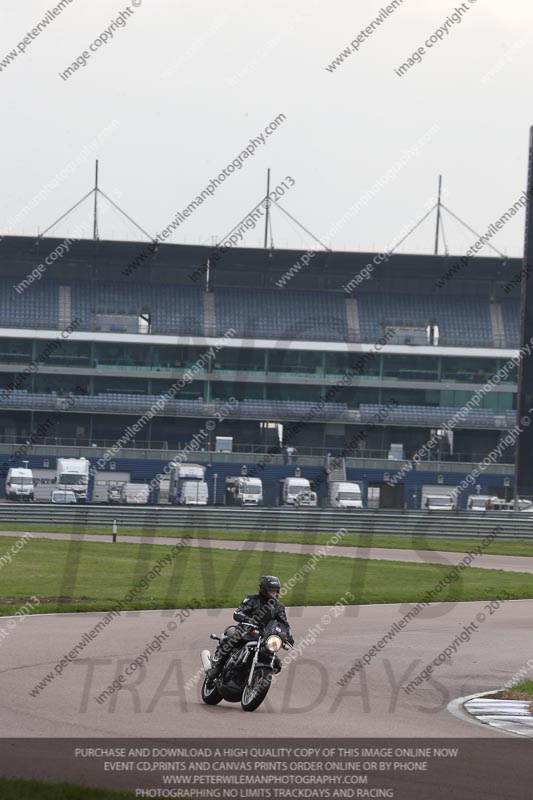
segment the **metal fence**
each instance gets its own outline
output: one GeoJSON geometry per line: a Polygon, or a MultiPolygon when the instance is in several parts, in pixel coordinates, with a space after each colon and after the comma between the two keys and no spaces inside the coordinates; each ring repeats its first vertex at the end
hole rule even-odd
{"type": "Polygon", "coordinates": [[[333,534],[343,527],[350,534],[359,534],[473,538],[482,538],[495,531],[498,539],[523,540],[533,539],[533,514],[514,512],[445,512],[370,510],[355,511],[308,509],[250,509],[215,507],[177,507],[171,506],[119,507],[80,505],[62,507],[40,504],[2,503],[0,507],[0,527],[9,531],[9,525],[71,525],[73,534],[80,527],[99,526],[108,527],[110,533],[115,519],[119,529],[127,527],[136,527],[155,532],[159,529],[200,530],[245,531],[258,534],[296,533],[333,534]]]}

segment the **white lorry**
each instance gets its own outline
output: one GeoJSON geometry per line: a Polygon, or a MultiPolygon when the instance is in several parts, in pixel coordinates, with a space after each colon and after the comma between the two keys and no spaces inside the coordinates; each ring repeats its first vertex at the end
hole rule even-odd
{"type": "Polygon", "coordinates": [[[288,477],[280,480],[280,499],[282,505],[298,507],[305,506],[312,507],[317,505],[317,495],[311,488],[309,480],[305,478],[297,477],[288,477]]]}
{"type": "Polygon", "coordinates": [[[423,510],[438,511],[452,511],[457,505],[450,487],[444,486],[440,485],[426,485],[422,486],[421,501],[421,507],[423,510]]]}
{"type": "Polygon", "coordinates": [[[55,483],[56,488],[69,489],[74,491],[78,503],[82,503],[87,501],[88,494],[89,474],[90,463],[88,459],[82,457],[78,459],[74,458],[57,458],[57,470],[55,483]]]}
{"type": "Polygon", "coordinates": [[[32,470],[27,467],[28,462],[24,462],[26,466],[24,467],[13,467],[8,470],[6,481],[6,496],[8,500],[23,500],[30,501],[34,499],[35,488],[32,470]]]}
{"type": "Polygon", "coordinates": [[[125,504],[148,504],[149,498],[149,487],[147,484],[133,483],[122,484],[120,501],[125,504]]]}
{"type": "Polygon", "coordinates": [[[205,474],[205,467],[197,464],[187,464],[183,463],[173,467],[170,476],[169,501],[174,504],[191,505],[207,505],[208,501],[208,488],[207,484],[204,480],[205,474]]]}
{"type": "Polygon", "coordinates": [[[329,502],[330,506],[335,508],[356,509],[362,509],[363,507],[361,486],[357,483],[349,482],[332,482],[329,486],[329,502]]]}
{"type": "Polygon", "coordinates": [[[226,484],[226,505],[253,506],[258,506],[263,504],[263,491],[261,479],[244,476],[239,476],[235,477],[227,477],[225,482],[226,484]]]}

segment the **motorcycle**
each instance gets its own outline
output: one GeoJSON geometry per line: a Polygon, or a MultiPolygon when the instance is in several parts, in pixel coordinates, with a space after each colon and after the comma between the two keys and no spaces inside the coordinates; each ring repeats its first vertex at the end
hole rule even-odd
{"type": "MultiPolygon", "coordinates": [[[[240,622],[235,635],[245,643],[229,655],[219,676],[213,679],[206,674],[201,691],[202,700],[209,705],[216,705],[223,700],[230,702],[241,702],[242,709],[246,711],[254,711],[261,705],[268,693],[273,676],[281,671],[281,664],[275,654],[282,649],[290,649],[287,641],[288,633],[286,626],[273,619],[261,631],[255,623],[240,622]],[[238,632],[239,627],[246,630],[238,632]]],[[[201,657],[204,670],[208,673],[212,666],[210,650],[202,650],[201,657]]],[[[210,638],[222,642],[221,638],[212,633],[210,638]]]]}

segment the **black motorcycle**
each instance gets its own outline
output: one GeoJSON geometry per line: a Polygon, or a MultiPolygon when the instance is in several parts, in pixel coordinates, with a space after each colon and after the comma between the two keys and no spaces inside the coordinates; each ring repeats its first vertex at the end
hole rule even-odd
{"type": "MultiPolygon", "coordinates": [[[[275,654],[281,649],[289,649],[287,641],[288,631],[285,625],[274,620],[269,622],[263,630],[259,630],[257,624],[240,622],[236,634],[244,643],[228,657],[220,675],[212,680],[206,674],[201,692],[203,701],[209,705],[215,705],[224,700],[231,702],[241,702],[242,710],[253,711],[258,708],[265,698],[269,690],[273,676],[281,670],[281,663],[275,654]]],[[[202,664],[207,674],[211,668],[211,653],[207,649],[201,652],[202,664]]],[[[210,638],[221,642],[221,638],[211,633],[210,638]]]]}

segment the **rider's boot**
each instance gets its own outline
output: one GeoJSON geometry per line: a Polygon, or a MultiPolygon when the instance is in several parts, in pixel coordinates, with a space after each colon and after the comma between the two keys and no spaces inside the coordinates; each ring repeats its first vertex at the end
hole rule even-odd
{"type": "Polygon", "coordinates": [[[208,678],[212,680],[218,677],[222,671],[223,666],[224,662],[224,654],[220,653],[218,647],[211,660],[211,667],[207,674],[208,678]]]}

